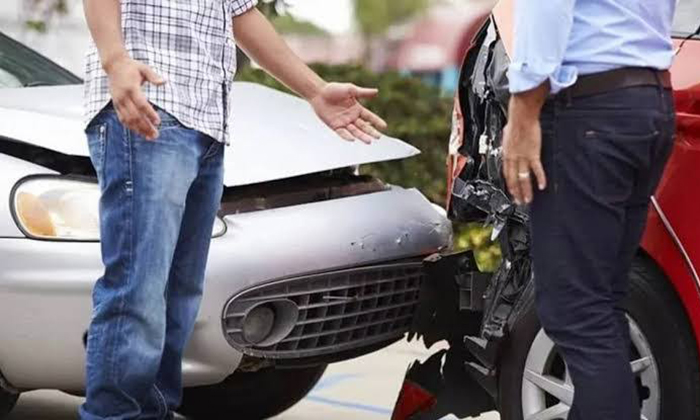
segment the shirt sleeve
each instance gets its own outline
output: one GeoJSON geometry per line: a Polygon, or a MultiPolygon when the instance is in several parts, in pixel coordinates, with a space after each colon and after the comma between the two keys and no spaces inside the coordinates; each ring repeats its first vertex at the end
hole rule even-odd
{"type": "Polygon", "coordinates": [[[230,10],[233,16],[238,16],[243,14],[247,12],[253,8],[257,6],[258,0],[230,0],[230,10]]]}
{"type": "Polygon", "coordinates": [[[577,79],[577,69],[572,66],[564,66],[563,62],[573,27],[575,0],[515,0],[515,43],[512,63],[509,68],[510,91],[514,94],[531,90],[537,87],[547,80],[550,80],[551,92],[554,94],[574,84],[577,79]]]}

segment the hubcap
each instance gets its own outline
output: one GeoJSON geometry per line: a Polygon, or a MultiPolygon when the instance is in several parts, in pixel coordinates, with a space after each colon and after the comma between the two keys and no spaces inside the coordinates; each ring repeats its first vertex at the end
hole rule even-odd
{"type": "MultiPolygon", "coordinates": [[[[523,374],[522,391],[522,400],[523,416],[525,420],[566,420],[573,402],[574,389],[568,368],[558,353],[552,340],[541,330],[535,339],[530,349],[523,374]]],[[[641,385],[642,395],[642,420],[660,420],[660,393],[658,368],[648,341],[644,336],[638,324],[630,319],[630,328],[632,343],[632,369],[641,385]]]]}

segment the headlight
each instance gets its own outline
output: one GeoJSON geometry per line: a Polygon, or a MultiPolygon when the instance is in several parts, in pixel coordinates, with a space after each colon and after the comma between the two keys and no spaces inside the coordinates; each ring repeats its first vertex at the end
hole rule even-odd
{"type": "MultiPolygon", "coordinates": [[[[68,241],[99,241],[100,237],[99,222],[99,209],[100,189],[95,181],[57,177],[30,177],[20,182],[14,189],[12,200],[12,209],[15,220],[21,230],[29,237],[37,239],[68,241]]],[[[222,236],[226,231],[226,224],[218,217],[213,232],[213,237],[222,236]]]]}

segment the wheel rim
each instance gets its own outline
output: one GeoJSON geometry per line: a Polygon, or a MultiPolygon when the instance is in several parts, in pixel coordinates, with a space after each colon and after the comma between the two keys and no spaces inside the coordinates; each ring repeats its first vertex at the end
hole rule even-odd
{"type": "MultiPolygon", "coordinates": [[[[544,331],[540,330],[533,343],[528,354],[523,375],[522,388],[522,397],[523,419],[528,420],[566,420],[573,400],[574,389],[568,369],[557,352],[554,344],[544,331]]],[[[642,410],[642,420],[660,420],[660,392],[658,368],[649,343],[636,322],[630,318],[630,330],[632,342],[632,369],[644,390],[642,410]]]]}

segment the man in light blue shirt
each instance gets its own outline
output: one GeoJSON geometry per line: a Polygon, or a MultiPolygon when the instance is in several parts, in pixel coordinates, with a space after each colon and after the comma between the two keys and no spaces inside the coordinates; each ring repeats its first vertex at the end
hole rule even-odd
{"type": "Polygon", "coordinates": [[[569,420],[640,420],[640,400],[630,363],[629,327],[623,303],[628,290],[628,274],[645,226],[649,200],[657,186],[672,148],[675,120],[669,70],[674,55],[671,34],[676,0],[515,0],[515,51],[509,74],[511,97],[508,126],[504,129],[504,177],[516,204],[531,204],[532,254],[534,260],[537,310],[544,329],[562,352],[576,390],[569,420]]]}

